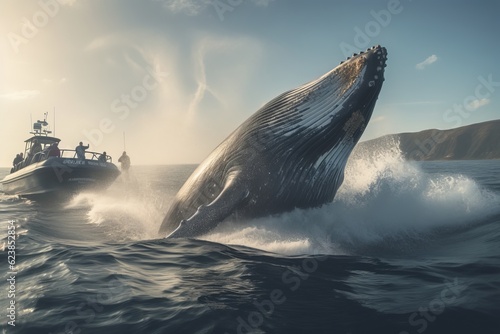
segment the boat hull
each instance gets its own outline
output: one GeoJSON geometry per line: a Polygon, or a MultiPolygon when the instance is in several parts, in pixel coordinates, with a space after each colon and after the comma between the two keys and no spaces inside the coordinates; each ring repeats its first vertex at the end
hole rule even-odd
{"type": "Polygon", "coordinates": [[[17,195],[25,197],[34,197],[58,194],[70,194],[85,190],[100,190],[109,187],[114,181],[119,176],[120,172],[114,164],[106,162],[101,162],[94,160],[82,160],[69,158],[51,157],[48,159],[28,166],[6,176],[2,181],[3,189],[4,193],[11,195],[17,195]]]}

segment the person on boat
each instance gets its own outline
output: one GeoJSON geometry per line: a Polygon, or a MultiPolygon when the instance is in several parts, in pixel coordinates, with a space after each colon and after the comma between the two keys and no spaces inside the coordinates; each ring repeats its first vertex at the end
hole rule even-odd
{"type": "Polygon", "coordinates": [[[58,143],[56,142],[49,147],[48,152],[48,157],[60,157],[60,149],[58,147],[58,143]]]}
{"type": "Polygon", "coordinates": [[[17,165],[21,162],[23,161],[23,153],[19,153],[21,154],[17,154],[13,161],[13,168],[11,169],[11,173],[12,173],[17,170],[18,166],[17,165]]]}
{"type": "Polygon", "coordinates": [[[15,164],[12,170],[12,172],[16,171],[24,167],[24,157],[22,151],[19,155],[19,162],[15,164]]]}
{"type": "Polygon", "coordinates": [[[107,160],[107,155],[105,151],[99,156],[98,161],[101,162],[106,162],[107,160]]]}
{"type": "Polygon", "coordinates": [[[33,156],[37,153],[42,151],[42,148],[40,142],[37,142],[39,141],[35,139],[33,142],[33,144],[30,150],[30,155],[33,156]]]}
{"type": "Polygon", "coordinates": [[[36,154],[42,151],[42,148],[40,143],[35,139],[26,158],[27,165],[31,164],[33,161],[34,163],[33,159],[34,159],[36,154]]]}
{"type": "Polygon", "coordinates": [[[75,149],[77,156],[78,159],[80,159],[84,160],[85,158],[85,150],[89,148],[89,145],[85,146],[84,147],[82,142],[80,142],[79,145],[75,149]]]}
{"type": "Polygon", "coordinates": [[[22,153],[21,154],[17,154],[13,161],[13,165],[14,167],[20,162],[23,160],[22,153]]]}
{"type": "Polygon", "coordinates": [[[122,155],[119,159],[119,160],[117,161],[121,163],[121,167],[122,171],[128,172],[128,171],[130,167],[130,159],[128,155],[127,155],[125,151],[124,151],[122,155]]]}

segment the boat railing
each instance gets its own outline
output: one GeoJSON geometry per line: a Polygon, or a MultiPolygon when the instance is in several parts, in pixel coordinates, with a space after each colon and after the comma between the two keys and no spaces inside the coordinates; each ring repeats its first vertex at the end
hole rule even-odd
{"type": "MultiPolygon", "coordinates": [[[[78,159],[77,155],[76,150],[66,149],[60,149],[60,157],[78,159]]],[[[102,154],[102,153],[95,152],[89,151],[85,151],[85,160],[95,160],[99,161],[99,159],[102,154]]],[[[106,156],[106,162],[110,163],[113,161],[112,160],[111,156],[107,155],[106,156]]],[[[49,157],[49,153],[47,153],[47,158],[49,157]]]]}
{"type": "MultiPolygon", "coordinates": [[[[73,159],[84,160],[78,158],[76,150],[68,149],[59,149],[59,154],[54,154],[56,153],[50,150],[46,151],[42,151],[37,153],[31,157],[29,156],[23,161],[14,166],[11,171],[12,172],[19,170],[29,165],[46,160],[51,157],[68,158],[73,159]]],[[[89,151],[85,151],[84,155],[86,160],[100,161],[101,153],[89,151]]],[[[112,163],[112,159],[110,155],[105,155],[106,162],[112,163]]]]}

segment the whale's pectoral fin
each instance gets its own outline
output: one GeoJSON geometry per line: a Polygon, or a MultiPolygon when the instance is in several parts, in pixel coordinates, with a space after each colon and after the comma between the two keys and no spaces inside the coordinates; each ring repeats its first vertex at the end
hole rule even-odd
{"type": "Polygon", "coordinates": [[[178,238],[189,237],[193,235],[199,235],[204,234],[216,227],[222,221],[233,213],[236,208],[248,198],[249,192],[247,188],[237,181],[237,174],[228,177],[224,186],[224,187],[218,196],[209,204],[200,206],[192,216],[186,220],[181,220],[179,227],[166,237],[169,238],[178,238]]]}

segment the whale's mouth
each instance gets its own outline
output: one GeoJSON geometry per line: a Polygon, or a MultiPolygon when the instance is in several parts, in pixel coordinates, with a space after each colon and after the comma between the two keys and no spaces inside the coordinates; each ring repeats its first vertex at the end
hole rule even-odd
{"type": "MultiPolygon", "coordinates": [[[[338,187],[342,182],[344,167],[353,149],[366,129],[372,114],[384,80],[384,70],[387,58],[387,50],[380,46],[374,46],[366,51],[353,55],[330,72],[319,79],[317,85],[319,91],[312,94],[321,97],[300,114],[303,126],[302,133],[306,134],[303,139],[296,139],[296,142],[300,142],[301,152],[311,166],[310,173],[314,174],[331,175],[332,183],[338,187]]],[[[335,194],[336,189],[325,186],[325,191],[335,194]]],[[[307,162],[302,170],[307,170],[307,162]]],[[[318,188],[323,188],[324,186],[319,183],[318,188]]],[[[282,153],[276,152],[277,156],[282,153]]]]}
{"type": "MultiPolygon", "coordinates": [[[[367,74],[370,76],[366,79],[369,79],[368,82],[369,87],[373,87],[378,83],[380,87],[382,83],[385,80],[384,75],[388,53],[386,48],[379,45],[367,50],[369,50],[368,53],[371,51],[372,52],[369,57],[368,62],[369,70],[367,74]]],[[[359,55],[362,56],[367,54],[365,52],[359,55]]]]}
{"type": "Polygon", "coordinates": [[[387,57],[387,50],[383,47],[378,45],[349,57],[334,69],[320,78],[313,84],[309,86],[312,91],[310,95],[318,97],[315,102],[304,108],[300,114],[302,120],[301,124],[307,125],[311,132],[320,133],[320,137],[325,138],[331,137],[332,141],[324,142],[325,148],[331,145],[330,149],[335,145],[335,141],[340,142],[351,141],[355,144],[362,134],[370,118],[383,83],[387,57]],[[339,135],[344,134],[343,138],[339,135]]]}
{"type": "Polygon", "coordinates": [[[378,45],[368,49],[364,52],[356,53],[343,62],[337,67],[339,75],[346,81],[349,88],[345,93],[344,99],[347,103],[342,110],[343,116],[346,120],[343,127],[346,133],[345,137],[357,141],[362,134],[370,118],[384,81],[384,75],[387,58],[387,49],[378,45]]]}

